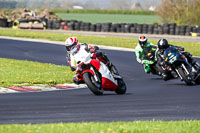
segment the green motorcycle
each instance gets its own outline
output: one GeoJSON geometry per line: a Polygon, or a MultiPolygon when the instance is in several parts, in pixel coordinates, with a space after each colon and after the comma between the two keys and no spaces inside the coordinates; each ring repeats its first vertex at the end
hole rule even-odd
{"type": "Polygon", "coordinates": [[[150,51],[147,55],[146,54],[143,61],[142,62],[145,68],[145,72],[154,74],[159,75],[161,75],[161,71],[162,72],[164,68],[163,68],[157,64],[157,59],[155,55],[156,55],[156,50],[154,50],[150,51]]]}

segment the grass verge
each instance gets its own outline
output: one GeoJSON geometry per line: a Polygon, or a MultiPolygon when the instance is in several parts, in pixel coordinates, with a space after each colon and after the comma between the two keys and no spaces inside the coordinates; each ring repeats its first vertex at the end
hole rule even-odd
{"type": "Polygon", "coordinates": [[[26,61],[17,60],[0,58],[0,85],[1,87],[20,86],[20,84],[22,84],[26,83],[26,85],[39,84],[47,84],[51,85],[65,83],[72,83],[72,78],[74,74],[75,73],[71,72],[70,68],[66,66],[57,66],[53,64],[40,63],[36,62],[26,61]]]}
{"type": "Polygon", "coordinates": [[[90,122],[92,123],[71,123],[63,124],[65,123],[53,124],[40,124],[31,125],[33,124],[19,125],[0,125],[0,132],[3,133],[199,133],[200,131],[200,121],[175,121],[171,122],[159,121],[136,121],[134,122],[122,122],[102,123],[96,123],[90,122]]]}
{"type": "MultiPolygon", "coordinates": [[[[111,46],[120,47],[131,48],[135,48],[138,42],[138,39],[136,38],[129,38],[111,37],[95,36],[77,35],[73,34],[73,35],[61,33],[51,33],[43,32],[20,30],[0,30],[0,36],[23,37],[21,38],[31,38],[36,39],[34,38],[41,39],[45,39],[53,41],[63,41],[64,44],[65,39],[71,36],[73,36],[78,37],[79,41],[83,43],[98,44],[98,45],[111,46]]],[[[185,48],[185,51],[187,51],[194,55],[195,56],[200,56],[200,42],[184,42],[170,41],[169,39],[169,43],[174,45],[181,46],[185,48]]],[[[151,42],[155,44],[157,44],[157,41],[159,40],[152,40],[150,39],[151,42]]]]}

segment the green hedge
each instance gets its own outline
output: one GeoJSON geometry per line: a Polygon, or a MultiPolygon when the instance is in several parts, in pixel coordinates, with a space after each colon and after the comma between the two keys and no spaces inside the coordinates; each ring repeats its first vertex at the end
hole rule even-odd
{"type": "Polygon", "coordinates": [[[52,11],[52,12],[57,13],[92,13],[107,14],[126,14],[141,15],[155,15],[155,12],[153,11],[147,11],[131,10],[86,10],[74,9],[70,10],[62,9],[55,9],[53,10],[52,11]]]}

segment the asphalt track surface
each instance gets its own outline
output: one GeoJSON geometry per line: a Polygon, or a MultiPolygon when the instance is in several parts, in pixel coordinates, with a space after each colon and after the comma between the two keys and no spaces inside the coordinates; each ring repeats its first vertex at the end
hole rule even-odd
{"type": "MultiPolygon", "coordinates": [[[[116,65],[120,73],[124,78],[128,89],[126,95],[117,95],[113,92],[107,92],[102,96],[96,96],[91,93],[88,88],[84,88],[76,90],[67,90],[47,92],[27,93],[0,94],[0,124],[29,123],[47,123],[70,122],[94,122],[101,121],[105,122],[118,121],[152,120],[200,120],[200,86],[187,86],[178,79],[167,81],[168,82],[162,80],[157,76],[145,74],[141,65],[136,62],[134,53],[132,52],[105,50],[101,50],[106,52],[111,61],[116,65]]],[[[0,39],[0,58],[9,58],[21,60],[28,60],[46,63],[51,63],[59,65],[66,65],[65,55],[66,54],[64,47],[65,46],[45,43],[18,41],[5,39],[0,39]]],[[[199,58],[197,62],[200,62],[199,58]]]]}

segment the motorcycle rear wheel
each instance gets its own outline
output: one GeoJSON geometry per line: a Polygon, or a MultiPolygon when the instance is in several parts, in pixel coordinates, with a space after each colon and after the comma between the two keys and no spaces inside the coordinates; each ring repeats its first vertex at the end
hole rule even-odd
{"type": "Polygon", "coordinates": [[[178,68],[178,71],[181,76],[186,84],[189,85],[193,85],[192,79],[188,76],[187,77],[186,73],[182,67],[178,68]]]}
{"type": "Polygon", "coordinates": [[[199,85],[200,83],[200,75],[196,78],[195,83],[199,85]]]}
{"type": "MultiPolygon", "coordinates": [[[[117,82],[118,86],[117,90],[114,91],[118,94],[125,94],[127,89],[126,86],[126,85],[124,81],[122,77],[121,79],[117,79],[117,82]]],[[[111,73],[114,75],[117,74],[115,75],[119,75],[119,73],[116,67],[113,65],[111,69],[111,73]]]]}
{"type": "Polygon", "coordinates": [[[95,83],[93,79],[94,79],[93,75],[91,73],[87,72],[83,74],[83,78],[86,84],[91,91],[96,95],[102,95],[103,94],[103,90],[100,83],[95,83]]]}
{"type": "Polygon", "coordinates": [[[117,90],[114,91],[118,94],[125,94],[127,89],[126,86],[126,85],[123,79],[121,78],[122,79],[117,79],[118,86],[117,90]]]}

